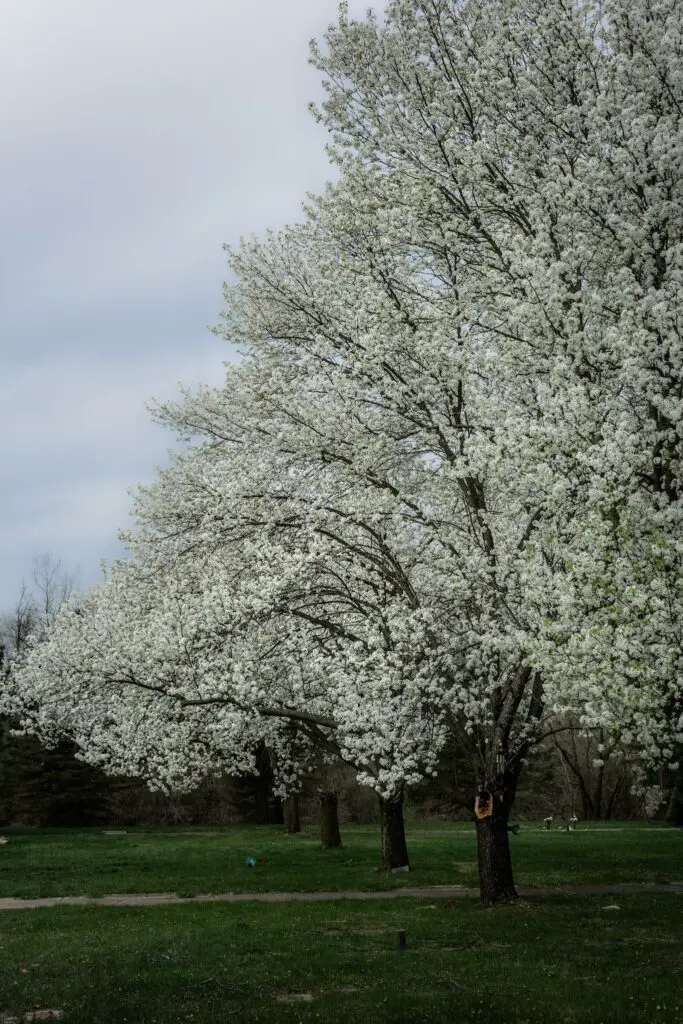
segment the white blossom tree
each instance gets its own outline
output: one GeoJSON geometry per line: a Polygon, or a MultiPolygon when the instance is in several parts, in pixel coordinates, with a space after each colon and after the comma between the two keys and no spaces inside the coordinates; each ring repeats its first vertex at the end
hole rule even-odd
{"type": "Polygon", "coordinates": [[[680,731],[681,548],[680,543],[681,337],[677,311],[681,292],[681,9],[674,3],[390,3],[387,25],[341,23],[328,37],[328,52],[313,57],[328,76],[328,99],[320,116],[334,135],[337,158],[344,167],[359,160],[377,183],[401,182],[383,211],[394,224],[405,210],[413,250],[430,256],[432,279],[442,285],[468,332],[478,333],[500,386],[486,419],[495,451],[483,454],[487,475],[498,451],[507,462],[505,501],[513,478],[535,522],[525,543],[530,567],[517,573],[531,630],[524,641],[528,665],[541,672],[545,701],[560,710],[578,702],[585,722],[618,728],[651,758],[671,757],[671,734],[680,731]]]}
{"type": "MultiPolygon", "coordinates": [[[[132,566],[97,601],[121,623],[85,681],[95,692],[112,685],[121,730],[147,699],[159,714],[158,735],[173,746],[173,707],[181,706],[201,742],[243,758],[242,735],[257,736],[265,720],[296,725],[313,742],[336,749],[397,815],[403,788],[431,770],[449,730],[459,736],[478,767],[481,815],[477,827],[482,897],[488,904],[516,897],[506,830],[519,775],[534,746],[561,716],[613,732],[651,763],[669,760],[681,733],[681,434],[683,349],[678,312],[682,285],[683,13],[674,0],[530,0],[393,0],[384,21],[349,22],[345,9],[312,59],[326,76],[327,99],[318,115],[331,134],[340,180],[307,206],[305,223],[236,248],[230,258],[239,283],[230,289],[221,331],[245,352],[245,365],[227,370],[225,385],[158,408],[157,415],[193,442],[137,501],[132,566]]],[[[30,661],[14,682],[13,700],[42,707],[54,687],[49,671],[30,661]]],[[[54,628],[53,651],[64,648],[72,618],[54,628]]],[[[182,731],[173,771],[182,776],[188,735],[182,731]]],[[[187,775],[202,768],[202,746],[187,755],[187,775]]],[[[90,658],[88,638],[69,657],[69,665],[90,658]]],[[[58,707],[83,705],[74,691],[58,707]]],[[[106,718],[94,743],[108,744],[106,718]]]]}

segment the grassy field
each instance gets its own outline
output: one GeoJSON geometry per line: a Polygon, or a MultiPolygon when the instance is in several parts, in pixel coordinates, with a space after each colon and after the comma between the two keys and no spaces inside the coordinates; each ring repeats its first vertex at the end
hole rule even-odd
{"type": "Polygon", "coordinates": [[[446,901],[408,900],[305,904],[211,904],[139,909],[81,908],[3,912],[0,922],[0,1011],[17,1017],[34,1008],[62,1010],[64,1024],[223,1024],[227,1022],[328,1022],[332,1024],[453,1024],[462,1020],[507,1024],[672,1024],[683,1021],[683,994],[680,897],[641,894],[637,896],[554,898],[491,911],[468,899],[449,906],[446,901]],[[406,931],[407,949],[396,950],[397,929],[406,931]]]}
{"type": "MultiPolygon", "coordinates": [[[[231,891],[294,891],[391,888],[402,885],[477,884],[474,826],[467,823],[451,826],[414,825],[407,830],[412,869],[409,875],[387,875],[379,870],[379,835],[377,826],[347,826],[343,831],[343,849],[323,851],[315,828],[307,829],[299,836],[285,836],[280,827],[230,827],[222,829],[172,831],[132,830],[123,835],[106,835],[100,830],[13,830],[6,833],[10,842],[0,848],[0,896],[26,897],[167,891],[185,895],[231,891]],[[255,868],[245,864],[248,857],[256,859],[255,868]]],[[[516,879],[519,884],[552,884],[590,882],[665,882],[683,880],[683,831],[663,827],[638,827],[628,823],[612,827],[582,827],[573,832],[543,831],[538,824],[529,823],[511,840],[516,879]]]]}
{"type": "MultiPolygon", "coordinates": [[[[36,1010],[60,1010],[63,1024],[224,1024],[231,1022],[329,1022],[333,1024],[455,1024],[461,1020],[498,1024],[683,1024],[683,902],[678,894],[641,894],[624,896],[537,896],[510,907],[486,910],[475,900],[418,899],[266,904],[196,904],[139,908],[66,907],[0,912],[0,1022],[36,1019],[24,1016],[36,1010]],[[407,949],[396,949],[397,931],[406,931],[407,949]]],[[[343,851],[322,851],[313,830],[288,838],[277,828],[245,828],[157,833],[143,830],[108,836],[99,831],[8,831],[8,844],[0,847],[0,895],[27,896],[149,891],[179,892],[350,889],[476,881],[472,826],[411,826],[408,836],[414,870],[406,877],[378,873],[378,828],[346,827],[343,851]],[[257,859],[254,869],[245,864],[247,855],[257,859]]],[[[528,824],[512,841],[519,883],[671,881],[683,879],[683,832],[675,830],[625,825],[563,833],[528,824]]]]}

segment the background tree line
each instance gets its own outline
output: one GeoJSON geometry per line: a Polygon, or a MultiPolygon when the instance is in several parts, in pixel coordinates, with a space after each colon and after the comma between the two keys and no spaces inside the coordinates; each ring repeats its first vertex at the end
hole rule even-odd
{"type": "MultiPolygon", "coordinates": [[[[115,778],[77,759],[74,746],[65,742],[49,750],[33,737],[11,735],[11,722],[4,718],[0,725],[0,826],[49,827],[212,825],[238,823],[283,824],[282,800],[272,793],[272,774],[266,756],[261,761],[259,775],[206,780],[192,793],[166,794],[151,790],[140,779],[115,778]]],[[[517,817],[525,821],[553,815],[566,820],[575,812],[582,821],[648,817],[667,818],[672,824],[681,825],[680,805],[672,779],[653,780],[653,786],[644,793],[631,793],[632,778],[627,763],[611,760],[598,770],[587,757],[596,740],[573,736],[569,743],[580,759],[569,768],[557,745],[549,745],[532,767],[518,795],[517,817]]],[[[406,814],[417,819],[468,820],[471,816],[470,790],[467,785],[467,764],[454,747],[443,752],[437,777],[407,791],[406,814]]],[[[341,767],[336,773],[340,823],[376,823],[377,809],[373,794],[357,785],[351,772],[341,767]]],[[[318,781],[314,775],[305,780],[299,797],[300,817],[302,824],[318,821],[318,781]]]]}

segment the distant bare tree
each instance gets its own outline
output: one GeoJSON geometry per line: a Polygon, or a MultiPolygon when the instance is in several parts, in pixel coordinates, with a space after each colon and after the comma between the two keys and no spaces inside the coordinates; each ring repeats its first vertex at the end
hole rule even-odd
{"type": "Polygon", "coordinates": [[[62,604],[71,596],[77,580],[77,572],[66,572],[60,560],[47,553],[34,557],[32,568],[32,584],[22,583],[20,594],[13,608],[0,615],[0,671],[6,670],[11,660],[24,650],[30,638],[40,639],[54,619],[62,604]]]}
{"type": "Polygon", "coordinates": [[[63,603],[71,596],[77,580],[77,572],[67,572],[62,566],[61,560],[55,559],[51,554],[47,553],[35,557],[33,561],[32,574],[34,587],[33,595],[41,624],[44,628],[50,625],[63,603]]]}
{"type": "Polygon", "coordinates": [[[565,730],[553,737],[554,745],[560,757],[566,778],[565,800],[572,814],[577,813],[585,820],[603,820],[612,818],[621,800],[629,803],[628,797],[632,779],[628,758],[620,743],[618,736],[609,736],[605,729],[582,730],[577,723],[568,722],[565,730]]]}

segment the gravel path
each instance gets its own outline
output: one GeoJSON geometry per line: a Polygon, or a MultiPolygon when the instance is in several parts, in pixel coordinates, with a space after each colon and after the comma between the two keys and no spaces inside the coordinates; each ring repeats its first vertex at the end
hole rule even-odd
{"type": "MultiPolygon", "coordinates": [[[[101,897],[73,896],[32,899],[0,898],[0,910],[11,910],[63,906],[92,906],[127,907],[169,905],[205,902],[263,902],[270,903],[295,901],[308,902],[315,901],[389,899],[403,897],[426,898],[475,898],[479,896],[479,889],[455,885],[449,886],[402,887],[398,889],[378,891],[332,891],[205,894],[185,897],[170,893],[126,894],[112,894],[101,897]]],[[[518,886],[519,896],[578,895],[586,894],[609,895],[625,895],[637,893],[671,893],[683,895],[683,881],[665,884],[633,883],[602,885],[518,886]]]]}

